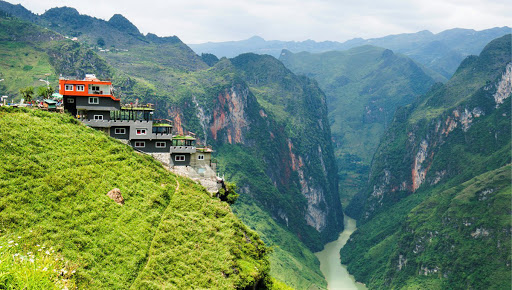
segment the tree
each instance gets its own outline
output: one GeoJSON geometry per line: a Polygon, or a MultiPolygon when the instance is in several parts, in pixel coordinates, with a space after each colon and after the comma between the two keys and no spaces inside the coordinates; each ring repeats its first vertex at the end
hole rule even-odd
{"type": "Polygon", "coordinates": [[[49,98],[54,93],[54,89],[50,87],[44,86],[40,86],[42,87],[38,87],[37,92],[37,96],[39,96],[45,98],[49,98]]]}
{"type": "Polygon", "coordinates": [[[32,102],[33,99],[34,89],[32,86],[28,86],[30,87],[26,87],[19,90],[20,93],[25,102],[28,103],[32,102]]]}
{"type": "Polygon", "coordinates": [[[219,197],[221,201],[224,201],[231,205],[232,203],[233,205],[239,196],[240,195],[236,192],[237,188],[237,187],[235,183],[227,182],[222,182],[222,187],[217,194],[217,197],[219,197]]]}
{"type": "Polygon", "coordinates": [[[101,38],[101,37],[97,39],[97,44],[98,46],[103,47],[105,46],[105,42],[103,38],[101,38]]]}

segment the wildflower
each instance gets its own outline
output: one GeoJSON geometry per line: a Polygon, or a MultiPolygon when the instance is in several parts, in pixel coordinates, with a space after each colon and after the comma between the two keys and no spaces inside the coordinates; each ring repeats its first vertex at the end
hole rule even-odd
{"type": "Polygon", "coordinates": [[[18,236],[18,239],[21,239],[21,236],[18,236]]]}
{"type": "Polygon", "coordinates": [[[45,267],[41,270],[43,271],[47,271],[48,270],[47,267],[45,267]]]}
{"type": "Polygon", "coordinates": [[[41,250],[43,249],[38,249],[39,252],[43,251],[41,250]]]}
{"type": "Polygon", "coordinates": [[[30,230],[28,231],[31,233],[34,231],[30,230]]]}
{"type": "Polygon", "coordinates": [[[38,245],[37,243],[36,247],[40,247],[39,243],[38,245]]]}
{"type": "Polygon", "coordinates": [[[15,253],[13,256],[15,257],[19,256],[19,253],[15,253]]]}
{"type": "Polygon", "coordinates": [[[11,240],[7,243],[11,244],[14,243],[14,242],[15,241],[11,240]]]}
{"type": "Polygon", "coordinates": [[[15,246],[18,246],[18,243],[15,243],[15,246]]]}
{"type": "Polygon", "coordinates": [[[77,271],[74,270],[73,269],[71,273],[73,274],[77,271]]]}
{"type": "Polygon", "coordinates": [[[48,251],[48,250],[44,252],[48,255],[52,254],[48,251]]]}
{"type": "Polygon", "coordinates": [[[34,263],[34,259],[32,257],[31,259],[30,257],[29,262],[34,263]]]}

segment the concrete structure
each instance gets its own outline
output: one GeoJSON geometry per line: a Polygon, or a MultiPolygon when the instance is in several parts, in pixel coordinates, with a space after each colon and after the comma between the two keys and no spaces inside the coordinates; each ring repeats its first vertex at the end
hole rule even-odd
{"type": "MultiPolygon", "coordinates": [[[[169,164],[170,154],[170,149],[172,141],[172,126],[170,120],[153,120],[153,113],[154,109],[149,106],[142,107],[138,106],[122,106],[120,100],[113,95],[113,89],[110,81],[100,81],[93,75],[86,75],[85,80],[59,79],[59,92],[63,97],[64,109],[75,116],[86,125],[104,132],[111,137],[122,140],[136,149],[146,153],[152,153],[167,154],[167,164],[169,164]]],[[[166,160],[162,157],[162,161],[166,160]]]]}
{"type": "Polygon", "coordinates": [[[70,113],[86,125],[101,131],[114,138],[119,139],[139,151],[150,154],[156,159],[171,167],[185,167],[191,178],[216,178],[216,164],[212,163],[211,157],[212,149],[208,147],[196,147],[196,139],[192,136],[173,136],[171,121],[167,120],[153,120],[153,113],[154,109],[150,106],[136,106],[130,105],[122,106],[120,100],[113,95],[113,88],[110,81],[100,81],[93,75],[86,75],[85,80],[77,80],[60,78],[59,83],[59,92],[63,97],[64,110],[70,113]]]}

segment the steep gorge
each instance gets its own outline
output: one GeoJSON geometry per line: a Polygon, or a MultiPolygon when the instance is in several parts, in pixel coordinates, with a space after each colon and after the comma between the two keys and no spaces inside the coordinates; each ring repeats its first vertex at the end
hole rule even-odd
{"type": "Polygon", "coordinates": [[[510,183],[511,143],[510,98],[511,94],[510,77],[511,36],[507,35],[489,43],[479,56],[470,56],[461,64],[453,77],[444,85],[437,85],[413,104],[398,110],[373,159],[368,187],[353,199],[347,210],[349,215],[357,217],[362,224],[342,251],[342,260],[357,279],[375,288],[400,288],[404,286],[435,289],[452,288],[510,288],[510,280],[505,278],[510,272],[510,211],[510,183]]]}

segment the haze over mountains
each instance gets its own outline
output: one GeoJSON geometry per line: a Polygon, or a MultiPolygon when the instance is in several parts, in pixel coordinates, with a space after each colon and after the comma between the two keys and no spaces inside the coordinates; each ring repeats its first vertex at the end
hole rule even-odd
{"type": "Polygon", "coordinates": [[[246,40],[225,42],[196,44],[188,44],[197,54],[210,53],[220,57],[232,57],[242,53],[251,52],[261,54],[270,54],[278,59],[283,49],[296,53],[304,51],[313,53],[317,53],[336,50],[345,50],[364,45],[372,45],[393,50],[396,53],[404,54],[419,63],[436,72],[441,76],[438,80],[448,79],[455,71],[459,64],[466,56],[478,54],[489,41],[511,32],[511,27],[499,27],[479,31],[468,29],[455,28],[434,34],[429,31],[422,31],[415,33],[407,33],[387,36],[379,38],[368,39],[356,38],[342,43],[334,41],[317,42],[312,40],[302,41],[303,42],[273,40],[267,41],[257,35],[246,40]]]}

